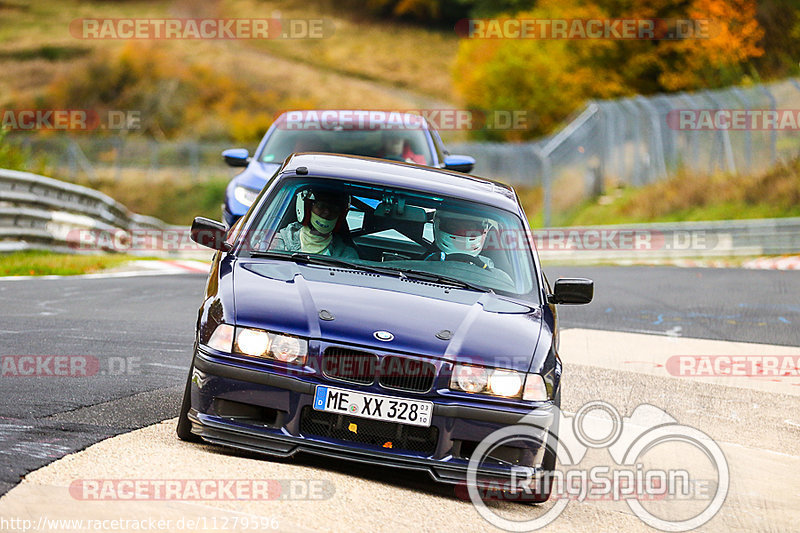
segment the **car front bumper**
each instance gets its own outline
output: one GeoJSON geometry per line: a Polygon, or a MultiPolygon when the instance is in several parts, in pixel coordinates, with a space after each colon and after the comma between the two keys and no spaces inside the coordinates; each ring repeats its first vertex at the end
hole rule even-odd
{"type": "MultiPolygon", "coordinates": [[[[532,411],[523,409],[499,409],[444,399],[435,399],[431,425],[435,438],[428,451],[393,448],[308,432],[303,419],[310,414],[316,385],[324,385],[361,390],[356,386],[314,378],[289,376],[247,367],[204,352],[200,348],[194,357],[189,418],[192,423],[192,432],[210,443],[286,458],[302,452],[383,466],[428,472],[435,481],[456,484],[466,480],[470,452],[477,443],[495,431],[518,423],[522,417],[537,427],[527,426],[526,439],[517,443],[515,448],[505,447],[503,460],[484,461],[478,471],[479,479],[489,482],[507,482],[514,468],[516,477],[523,468],[533,479],[541,474],[542,442],[546,437],[546,429],[553,424],[556,408],[550,404],[544,404],[532,411]],[[230,406],[245,406],[238,410],[230,406]]],[[[333,414],[333,418],[347,426],[347,419],[363,424],[365,419],[333,414]]],[[[398,397],[413,398],[401,393],[398,397]]]]}

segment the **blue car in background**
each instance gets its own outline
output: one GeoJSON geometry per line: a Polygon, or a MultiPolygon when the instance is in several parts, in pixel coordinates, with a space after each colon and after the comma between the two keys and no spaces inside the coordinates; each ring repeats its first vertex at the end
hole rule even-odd
{"type": "Polygon", "coordinates": [[[234,177],[227,187],[222,208],[223,221],[231,227],[246,212],[262,188],[291,153],[302,152],[326,152],[376,157],[465,172],[472,171],[475,160],[468,156],[450,155],[446,150],[437,131],[421,116],[409,113],[372,112],[363,110],[324,110],[320,111],[295,111],[284,113],[278,117],[266,133],[252,157],[246,149],[236,148],[223,151],[223,158],[230,167],[247,167],[242,173],[234,177]]]}
{"type": "Polygon", "coordinates": [[[518,479],[521,468],[533,480],[545,480],[529,501],[547,500],[556,459],[556,431],[562,367],[559,357],[556,304],[586,304],[593,298],[593,281],[579,278],[558,279],[552,288],[542,272],[524,212],[512,187],[464,174],[392,160],[303,152],[285,159],[235,228],[204,218],[194,219],[192,239],[216,251],[197,321],[195,345],[177,428],[178,437],[283,457],[304,453],[428,472],[436,482],[463,484],[470,460],[479,443],[493,432],[534,416],[541,429],[536,440],[512,441],[493,449],[480,463],[478,481],[518,479]]]}

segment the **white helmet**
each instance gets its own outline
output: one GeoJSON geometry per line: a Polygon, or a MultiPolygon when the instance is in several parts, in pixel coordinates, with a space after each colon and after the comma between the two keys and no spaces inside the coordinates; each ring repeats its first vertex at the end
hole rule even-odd
{"type": "Polygon", "coordinates": [[[322,233],[329,233],[340,228],[349,208],[350,196],[338,190],[321,188],[317,189],[308,189],[300,191],[296,196],[295,206],[297,219],[302,225],[307,226],[312,223],[312,211],[311,207],[314,201],[321,200],[338,206],[340,210],[339,214],[336,219],[329,221],[322,219],[317,220],[318,223],[325,223],[331,227],[314,227],[322,233]]]}
{"type": "Polygon", "coordinates": [[[434,215],[433,224],[434,240],[439,249],[446,254],[465,254],[473,256],[477,256],[483,248],[485,239],[491,224],[488,219],[481,217],[449,212],[442,212],[437,210],[434,215]]]}

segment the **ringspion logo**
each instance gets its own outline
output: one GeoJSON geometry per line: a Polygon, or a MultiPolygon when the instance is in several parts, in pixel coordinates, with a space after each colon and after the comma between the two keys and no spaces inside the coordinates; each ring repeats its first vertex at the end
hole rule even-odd
{"type": "Polygon", "coordinates": [[[696,428],[681,424],[660,408],[642,403],[627,418],[607,402],[596,400],[583,405],[574,415],[568,415],[556,407],[551,418],[533,410],[516,424],[495,431],[480,442],[470,456],[467,472],[466,496],[462,486],[456,493],[469,498],[479,515],[495,527],[508,531],[532,531],[543,528],[557,519],[571,501],[624,501],[634,515],[651,527],[662,531],[681,532],[698,528],[713,518],[724,504],[730,486],[730,472],[726,458],[718,443],[696,428]],[[513,465],[506,480],[481,476],[483,463],[492,464],[492,453],[501,447],[521,444],[554,455],[552,470],[513,465]],[[546,494],[554,499],[551,507],[541,507],[530,513],[539,515],[523,521],[509,519],[485,504],[486,499],[520,499],[546,494]],[[582,462],[591,449],[605,449],[613,462],[584,466],[582,462]],[[499,492],[499,498],[484,498],[488,491],[499,492]],[[657,511],[643,504],[659,501],[657,511]],[[687,500],[695,503],[690,512],[685,512],[687,500]]]}

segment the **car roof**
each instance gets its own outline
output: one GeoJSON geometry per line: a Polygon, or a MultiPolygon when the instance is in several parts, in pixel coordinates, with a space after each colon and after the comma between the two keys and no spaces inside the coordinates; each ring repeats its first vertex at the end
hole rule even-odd
{"type": "Polygon", "coordinates": [[[297,153],[289,156],[285,161],[280,172],[281,176],[296,175],[298,167],[306,167],[308,176],[336,178],[409,189],[432,194],[475,201],[520,214],[521,210],[512,187],[505,184],[467,174],[430,167],[369,157],[322,153],[297,153]]]}

